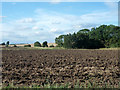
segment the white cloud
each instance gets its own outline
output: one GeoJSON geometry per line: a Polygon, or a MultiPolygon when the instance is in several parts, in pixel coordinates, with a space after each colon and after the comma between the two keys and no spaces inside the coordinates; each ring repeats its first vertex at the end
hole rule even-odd
{"type": "Polygon", "coordinates": [[[32,23],[36,21],[31,18],[24,18],[16,21],[19,23],[32,23]]]}
{"type": "Polygon", "coordinates": [[[112,0],[106,0],[105,5],[106,5],[110,8],[113,9],[117,9],[118,7],[118,2],[112,2],[112,0]],[[109,1],[111,2],[108,2],[109,1]]]}
{"type": "Polygon", "coordinates": [[[81,17],[82,21],[88,23],[90,22],[95,23],[99,23],[97,24],[102,23],[106,23],[115,22],[117,19],[117,13],[115,10],[113,14],[113,12],[100,12],[94,13],[83,15],[81,17]]]}
{"type": "Polygon", "coordinates": [[[35,30],[38,30],[40,28],[36,26],[31,29],[35,30]]]}
{"type": "Polygon", "coordinates": [[[49,31],[52,32],[56,32],[57,30],[57,28],[53,28],[49,31]]]}
{"type": "Polygon", "coordinates": [[[9,24],[3,24],[2,33],[3,31],[3,40],[10,40],[12,42],[35,42],[36,40],[40,40],[38,41],[42,42],[46,40],[49,42],[54,42],[55,37],[59,35],[64,34],[76,32],[81,29],[86,28],[96,27],[97,26],[101,24],[109,24],[111,22],[117,22],[117,11],[99,12],[93,12],[88,14],[82,15],[81,16],[75,15],[65,14],[57,12],[49,11],[42,9],[39,9],[35,10],[35,16],[31,18],[25,18],[9,22],[9,24]]]}
{"type": "Polygon", "coordinates": [[[61,2],[61,0],[51,0],[50,3],[53,4],[57,4],[61,2]]]}
{"type": "Polygon", "coordinates": [[[8,17],[6,16],[0,16],[0,22],[2,22],[2,19],[8,17]]]}

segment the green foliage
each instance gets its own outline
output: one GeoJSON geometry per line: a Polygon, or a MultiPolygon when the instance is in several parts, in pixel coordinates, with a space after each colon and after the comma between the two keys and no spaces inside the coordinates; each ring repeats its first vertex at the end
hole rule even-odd
{"type": "Polygon", "coordinates": [[[72,48],[76,49],[77,48],[88,49],[92,49],[101,48],[105,46],[98,40],[90,39],[89,38],[88,34],[83,33],[79,32],[77,34],[73,33],[75,34],[69,34],[64,37],[64,47],[67,48],[72,48]]]}
{"type": "Polygon", "coordinates": [[[9,41],[8,42],[7,40],[6,45],[9,45],[9,41]]]}
{"type": "Polygon", "coordinates": [[[91,30],[87,29],[83,29],[78,32],[79,33],[87,33],[91,30]]]}
{"type": "Polygon", "coordinates": [[[17,47],[14,43],[14,46],[12,47],[17,47]]]}
{"type": "Polygon", "coordinates": [[[41,47],[41,45],[37,40],[34,44],[34,47],[41,47]]]}
{"type": "Polygon", "coordinates": [[[47,42],[48,41],[44,41],[42,45],[44,46],[42,47],[48,47],[47,42]]]}
{"type": "Polygon", "coordinates": [[[93,30],[91,30],[90,34],[89,32],[90,38],[94,39],[99,40],[103,43],[104,43],[104,45],[106,48],[111,47],[120,47],[119,45],[120,35],[120,27],[118,26],[110,25],[106,26],[108,25],[102,25],[97,28],[93,30]]]}
{"type": "Polygon", "coordinates": [[[50,45],[50,47],[54,47],[54,45],[50,45]]]}
{"type": "Polygon", "coordinates": [[[24,45],[24,47],[31,47],[31,45],[29,43],[28,45],[24,45]]]}
{"type": "Polygon", "coordinates": [[[58,44],[57,47],[63,47],[64,40],[64,36],[66,35],[60,35],[59,37],[55,39],[55,43],[58,44]]]}
{"type": "Polygon", "coordinates": [[[77,48],[92,49],[104,48],[107,47],[105,48],[116,47],[120,47],[120,28],[119,26],[109,25],[101,25],[101,26],[94,28],[90,29],[92,30],[84,29],[80,30],[76,33],[64,35],[61,35],[55,39],[55,41],[58,45],[59,47],[72,48],[77,48]]]}
{"type": "Polygon", "coordinates": [[[33,89],[37,90],[35,89],[46,88],[47,89],[48,88],[52,90],[54,88],[63,88],[63,89],[67,88],[71,88],[72,87],[74,89],[80,89],[81,87],[81,89],[85,88],[89,89],[92,88],[90,89],[94,88],[98,89],[96,88],[100,89],[98,88],[103,88],[103,90],[106,88],[111,88],[112,89],[116,88],[120,88],[120,83],[119,81],[118,86],[110,85],[109,83],[105,82],[105,85],[99,85],[99,83],[87,81],[87,82],[82,83],[78,81],[75,85],[71,86],[69,82],[64,84],[59,84],[55,83],[57,84],[52,84],[48,83],[43,85],[39,85],[25,86],[19,87],[21,86],[15,86],[12,84],[7,85],[9,86],[3,87],[1,88],[6,90],[7,88],[7,90],[12,89],[19,89],[17,90],[21,89],[28,90],[28,89],[32,89],[35,90],[33,89]]]}
{"type": "Polygon", "coordinates": [[[7,41],[5,46],[8,47],[9,45],[9,41],[7,41]]]}
{"type": "Polygon", "coordinates": [[[5,45],[4,41],[2,44],[1,42],[1,45],[5,45]]]}

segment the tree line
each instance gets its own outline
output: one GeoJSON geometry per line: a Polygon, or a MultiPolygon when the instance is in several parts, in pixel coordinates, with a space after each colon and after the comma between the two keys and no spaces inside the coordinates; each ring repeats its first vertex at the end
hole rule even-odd
{"type": "MultiPolygon", "coordinates": [[[[34,47],[48,47],[48,42],[46,41],[45,40],[42,44],[38,41],[37,41],[35,42],[34,43],[34,47]]],[[[11,42],[7,41],[6,43],[4,42],[0,44],[1,45],[5,45],[5,47],[9,47],[9,43],[11,42]]],[[[23,46],[25,47],[31,47],[31,45],[29,44],[25,45],[23,46]]],[[[12,47],[17,47],[17,45],[16,44],[10,44],[15,46],[12,47]]],[[[54,47],[54,45],[50,45],[49,47],[54,47]]]]}
{"type": "Polygon", "coordinates": [[[100,26],[95,28],[91,28],[91,30],[87,29],[85,29],[79,30],[76,34],[75,32],[72,34],[70,33],[66,35],[60,35],[60,36],[55,38],[55,41],[57,45],[58,43],[58,47],[70,48],[77,49],[81,48],[86,49],[91,49],[106,48],[116,47],[120,47],[120,28],[119,26],[111,25],[102,25],[100,26]]]}

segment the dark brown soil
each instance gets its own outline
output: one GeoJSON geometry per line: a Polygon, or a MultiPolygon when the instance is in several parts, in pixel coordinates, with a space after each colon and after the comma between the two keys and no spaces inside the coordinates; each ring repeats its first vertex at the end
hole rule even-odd
{"type": "Polygon", "coordinates": [[[78,80],[81,83],[91,82],[91,83],[95,82],[97,84],[101,85],[105,85],[106,83],[110,85],[114,85],[117,88],[120,81],[120,72],[119,68],[120,64],[117,50],[3,50],[2,55],[2,81],[5,86],[11,83],[16,86],[20,86],[41,85],[48,84],[46,83],[52,84],[59,83],[57,84],[70,83],[72,87],[73,86],[75,85],[78,80]]]}

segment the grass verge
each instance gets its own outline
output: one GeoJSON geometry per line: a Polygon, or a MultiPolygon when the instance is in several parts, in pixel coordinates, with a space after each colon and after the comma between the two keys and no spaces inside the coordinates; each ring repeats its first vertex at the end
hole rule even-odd
{"type": "Polygon", "coordinates": [[[8,90],[12,88],[19,89],[28,89],[41,88],[114,88],[112,89],[116,88],[120,89],[120,81],[117,87],[112,85],[107,84],[107,83],[104,85],[98,85],[98,84],[94,82],[90,82],[88,81],[84,83],[80,83],[78,80],[75,85],[71,85],[71,83],[61,84],[62,85],[56,84],[52,85],[48,83],[48,84],[43,85],[39,85],[25,86],[20,87],[14,86],[12,85],[14,84],[10,84],[7,86],[1,88],[6,90],[7,89],[8,90]]]}

